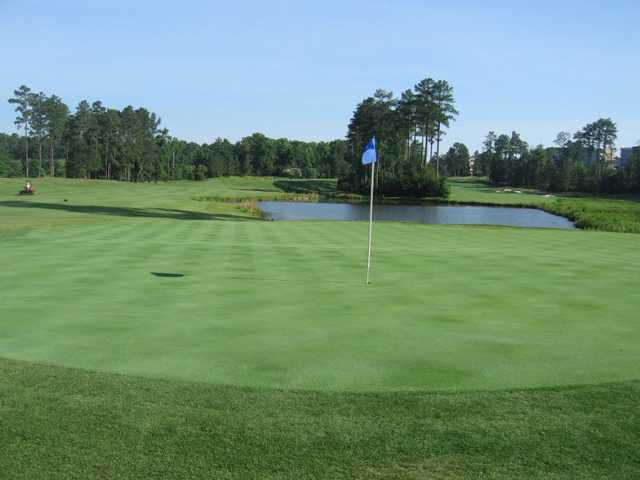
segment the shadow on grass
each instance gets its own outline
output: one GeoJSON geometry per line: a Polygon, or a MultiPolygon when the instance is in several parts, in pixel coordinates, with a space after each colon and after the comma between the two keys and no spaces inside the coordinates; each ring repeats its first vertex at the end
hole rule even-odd
{"type": "Polygon", "coordinates": [[[235,191],[251,191],[255,192],[274,193],[278,193],[280,192],[276,189],[269,189],[251,188],[234,188],[235,191]]]}
{"type": "Polygon", "coordinates": [[[180,278],[185,276],[184,274],[178,273],[155,272],[154,272],[151,272],[152,275],[157,277],[168,278],[180,278]]]}
{"type": "Polygon", "coordinates": [[[337,193],[335,181],[327,180],[276,180],[273,185],[288,193],[299,193],[303,194],[314,193],[329,196],[337,193]]]}
{"type": "Polygon", "coordinates": [[[34,202],[22,201],[0,201],[0,207],[56,210],[77,213],[126,217],[143,218],[158,218],[180,220],[205,220],[228,221],[235,221],[258,220],[258,219],[244,216],[227,214],[216,214],[175,209],[157,208],[144,208],[115,207],[92,205],[78,205],[34,202]]]}

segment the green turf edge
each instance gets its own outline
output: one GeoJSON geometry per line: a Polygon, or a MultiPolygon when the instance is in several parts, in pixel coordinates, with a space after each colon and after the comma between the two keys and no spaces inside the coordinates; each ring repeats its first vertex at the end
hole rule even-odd
{"type": "MultiPolygon", "coordinates": [[[[118,194],[124,189],[135,188],[139,195],[135,200],[143,203],[138,209],[142,214],[148,208],[168,204],[182,208],[179,212],[185,216],[189,215],[213,220],[219,214],[226,218],[245,219],[258,218],[262,215],[256,203],[261,200],[313,201],[319,200],[360,202],[367,200],[365,196],[338,191],[336,179],[291,179],[272,177],[218,177],[204,182],[185,181],[131,184],[100,180],[55,179],[45,178],[38,179],[38,193],[34,198],[24,199],[16,193],[22,185],[22,179],[0,179],[0,208],[3,201],[38,203],[44,200],[55,203],[68,197],[71,210],[89,189],[94,189],[98,192],[97,205],[119,207],[125,197],[119,198],[118,194]],[[169,192],[168,196],[157,196],[160,191],[169,192]]],[[[523,194],[505,192],[505,187],[492,186],[485,177],[453,177],[448,179],[452,194],[446,199],[377,197],[376,203],[404,203],[492,206],[538,209],[567,218],[583,229],[629,233],[640,233],[640,195],[609,195],[595,196],[583,194],[558,194],[546,199],[543,192],[533,189],[519,189],[523,194]]],[[[70,219],[48,218],[25,224],[20,220],[10,228],[39,227],[70,219]]],[[[0,232],[10,226],[0,222],[0,232]]],[[[91,205],[79,204],[89,210],[91,205]]]]}
{"type": "Polygon", "coordinates": [[[386,393],[364,394],[289,391],[227,387],[106,374],[0,359],[0,469],[3,478],[275,478],[279,479],[340,478],[637,478],[640,474],[640,382],[529,390],[449,394],[419,393],[386,393]]]}

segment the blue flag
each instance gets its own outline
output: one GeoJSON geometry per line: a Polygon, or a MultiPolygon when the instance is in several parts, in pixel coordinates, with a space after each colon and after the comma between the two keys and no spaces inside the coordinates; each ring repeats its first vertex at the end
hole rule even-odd
{"type": "Polygon", "coordinates": [[[362,156],[362,164],[365,165],[371,164],[376,162],[377,158],[375,140],[374,136],[368,143],[362,156]]]}

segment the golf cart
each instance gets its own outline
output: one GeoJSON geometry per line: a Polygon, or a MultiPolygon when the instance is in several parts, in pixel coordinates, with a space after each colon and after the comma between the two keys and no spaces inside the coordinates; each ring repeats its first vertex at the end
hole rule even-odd
{"type": "Polygon", "coordinates": [[[33,195],[35,192],[32,185],[30,181],[27,181],[23,189],[18,193],[21,195],[33,195]]]}

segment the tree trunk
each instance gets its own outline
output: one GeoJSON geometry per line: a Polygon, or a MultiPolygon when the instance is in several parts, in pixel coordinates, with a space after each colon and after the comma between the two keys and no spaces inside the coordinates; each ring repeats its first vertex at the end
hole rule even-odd
{"type": "Polygon", "coordinates": [[[418,127],[418,125],[416,124],[414,129],[413,136],[413,142],[410,148],[410,159],[412,162],[414,155],[414,149],[416,142],[418,127]]]}
{"type": "Polygon", "coordinates": [[[405,153],[404,158],[405,156],[405,162],[408,162],[409,158],[410,140],[410,132],[407,136],[406,142],[405,145],[405,153]]]}
{"type": "Polygon", "coordinates": [[[50,145],[50,176],[53,177],[55,176],[55,170],[54,153],[54,149],[53,142],[51,142],[50,145]]]}
{"type": "Polygon", "coordinates": [[[421,163],[425,166],[426,166],[428,151],[428,120],[425,120],[424,129],[422,153],[421,163]]]}
{"type": "Polygon", "coordinates": [[[377,172],[374,179],[377,190],[380,191],[380,187],[382,180],[381,181],[382,165],[382,158],[379,152],[377,154],[377,161],[378,165],[377,172]]]}
{"type": "Polygon", "coordinates": [[[106,146],[105,163],[105,179],[108,180],[109,180],[109,145],[107,142],[106,146]]]}
{"type": "Polygon", "coordinates": [[[438,124],[437,134],[436,141],[436,178],[439,178],[439,160],[440,158],[439,151],[441,136],[441,124],[439,121],[438,124]]]}
{"type": "Polygon", "coordinates": [[[38,140],[39,159],[38,162],[38,175],[39,177],[40,173],[42,166],[42,141],[40,137],[38,140]]]}
{"type": "Polygon", "coordinates": [[[27,128],[25,124],[25,142],[26,140],[25,147],[25,160],[26,178],[29,178],[29,140],[27,132],[27,128]]]}

